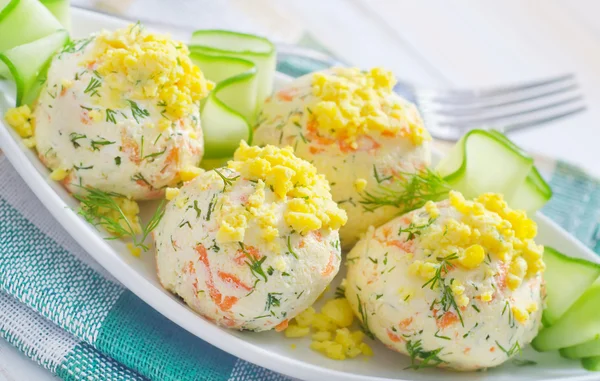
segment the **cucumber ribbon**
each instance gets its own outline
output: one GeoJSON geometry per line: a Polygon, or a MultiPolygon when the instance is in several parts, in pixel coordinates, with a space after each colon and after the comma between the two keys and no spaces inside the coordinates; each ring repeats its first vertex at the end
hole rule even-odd
{"type": "Polygon", "coordinates": [[[441,160],[436,169],[443,178],[453,188],[463,193],[466,198],[473,198],[485,192],[494,192],[503,194],[508,204],[515,209],[523,209],[529,212],[534,212],[540,209],[548,202],[552,195],[552,191],[535,166],[532,158],[499,131],[471,130],[461,138],[448,154],[441,160]]]}
{"type": "Polygon", "coordinates": [[[205,167],[213,162],[220,162],[225,158],[230,157],[238,146],[241,140],[246,140],[250,145],[252,138],[252,132],[258,111],[264,101],[272,92],[276,61],[275,46],[267,39],[253,35],[221,30],[200,30],[193,33],[189,45],[191,59],[202,71],[207,78],[217,84],[202,104],[201,116],[205,145],[205,157],[208,161],[202,163],[205,167]]]}
{"type": "MultiPolygon", "coordinates": [[[[43,77],[51,58],[56,51],[66,44],[69,38],[68,33],[50,10],[37,0],[0,0],[0,78],[12,79],[16,87],[16,106],[32,102],[35,98],[44,81],[43,77]]],[[[51,2],[58,15],[68,9],[68,0],[47,0],[47,4],[51,2]]]]}

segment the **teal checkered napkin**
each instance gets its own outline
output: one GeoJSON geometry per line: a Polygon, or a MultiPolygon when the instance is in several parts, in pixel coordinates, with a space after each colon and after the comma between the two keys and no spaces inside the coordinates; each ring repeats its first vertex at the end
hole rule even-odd
{"type": "Polygon", "coordinates": [[[580,169],[572,165],[558,161],[556,165],[550,184],[554,194],[552,199],[541,211],[597,253],[600,254],[600,180],[591,177],[580,169]]]}
{"type": "Polygon", "coordinates": [[[115,281],[90,260],[84,252],[53,219],[10,165],[4,156],[0,154],[0,336],[37,362],[61,378],[67,380],[203,380],[269,380],[276,381],[289,379],[238,359],[212,346],[188,333],[159,314],[115,281]]]}

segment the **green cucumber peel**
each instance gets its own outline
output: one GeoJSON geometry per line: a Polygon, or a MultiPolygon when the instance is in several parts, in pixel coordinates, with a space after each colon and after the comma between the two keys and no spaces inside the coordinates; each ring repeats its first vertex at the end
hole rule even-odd
{"type": "Polygon", "coordinates": [[[259,106],[272,92],[273,88],[274,75],[276,64],[276,54],[275,47],[268,39],[254,35],[222,30],[198,30],[193,33],[189,45],[190,51],[221,57],[232,57],[244,59],[252,62],[256,65],[258,73],[257,97],[259,106]]]}
{"type": "Polygon", "coordinates": [[[202,102],[201,118],[205,144],[205,158],[219,158],[231,155],[241,140],[251,141],[252,135],[252,123],[256,107],[257,71],[256,67],[252,62],[238,58],[213,56],[197,52],[192,52],[189,57],[202,71],[207,78],[216,83],[215,87],[202,102]]]}
{"type": "Polygon", "coordinates": [[[535,167],[533,158],[498,131],[476,130],[471,130],[461,138],[446,157],[440,161],[436,169],[452,188],[461,192],[468,198],[474,198],[485,192],[502,193],[509,205],[516,209],[523,209],[529,212],[534,212],[540,209],[552,196],[552,191],[535,167]]]}
{"type": "Polygon", "coordinates": [[[582,344],[600,337],[600,320],[597,313],[598,305],[600,305],[600,283],[597,279],[554,324],[548,327],[544,327],[538,334],[532,343],[533,348],[539,351],[548,351],[582,344]]]}
{"type": "Polygon", "coordinates": [[[26,44],[47,36],[59,30],[64,29],[63,25],[56,19],[52,13],[37,0],[0,0],[0,54],[21,45],[26,44]]]}
{"type": "Polygon", "coordinates": [[[600,339],[595,339],[581,344],[560,349],[560,355],[565,358],[572,359],[579,359],[589,357],[593,357],[600,356],[600,339]]]}
{"type": "Polygon", "coordinates": [[[44,75],[54,54],[70,39],[67,30],[58,30],[47,36],[26,44],[14,47],[0,54],[0,75],[13,80],[16,87],[16,105],[29,104],[33,102],[37,96],[41,87],[45,81],[44,75]]]}
{"type": "Polygon", "coordinates": [[[65,29],[70,30],[71,28],[70,0],[39,0],[55,17],[63,26],[65,29]]]}
{"type": "Polygon", "coordinates": [[[594,356],[596,357],[591,357],[581,359],[581,363],[583,368],[589,371],[600,371],[600,356],[594,356]]]}
{"type": "Polygon", "coordinates": [[[578,258],[570,257],[550,247],[544,247],[544,260],[546,264],[546,270],[544,276],[546,283],[546,307],[543,313],[543,321],[545,327],[549,327],[557,322],[600,276],[600,264],[578,258]]]}
{"type": "Polygon", "coordinates": [[[205,145],[205,158],[210,159],[218,159],[230,157],[238,146],[241,139],[251,143],[254,124],[258,110],[266,98],[272,93],[276,59],[274,46],[269,40],[253,35],[221,30],[201,30],[193,33],[189,46],[191,59],[202,71],[206,78],[216,83],[215,87],[202,103],[201,116],[205,145]]]}

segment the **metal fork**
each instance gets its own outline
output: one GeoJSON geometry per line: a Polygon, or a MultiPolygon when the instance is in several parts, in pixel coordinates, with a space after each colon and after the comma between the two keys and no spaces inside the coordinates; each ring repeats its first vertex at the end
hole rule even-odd
{"type": "Polygon", "coordinates": [[[476,89],[454,89],[440,90],[422,89],[403,82],[398,83],[395,90],[408,99],[416,103],[422,114],[426,126],[434,138],[446,140],[457,140],[467,131],[474,128],[496,129],[505,132],[537,126],[583,112],[586,108],[581,91],[573,73],[509,86],[476,89]]]}
{"type": "MultiPolygon", "coordinates": [[[[427,128],[434,137],[443,140],[457,140],[467,131],[474,128],[496,129],[505,132],[527,128],[547,123],[579,113],[586,109],[580,89],[573,73],[544,79],[507,86],[476,89],[426,89],[417,87],[409,83],[399,80],[394,90],[405,98],[417,105],[420,110],[427,128]]],[[[305,61],[307,71],[318,70],[331,66],[346,64],[318,51],[297,46],[278,44],[278,55],[288,58],[293,56],[305,61]]]]}

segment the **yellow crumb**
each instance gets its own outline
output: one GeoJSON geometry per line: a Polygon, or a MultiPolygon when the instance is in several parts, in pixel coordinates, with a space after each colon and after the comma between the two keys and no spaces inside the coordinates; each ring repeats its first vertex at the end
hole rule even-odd
{"type": "Polygon", "coordinates": [[[165,193],[165,198],[168,200],[172,200],[179,195],[180,191],[180,189],[178,188],[173,188],[167,187],[165,193]]]}

